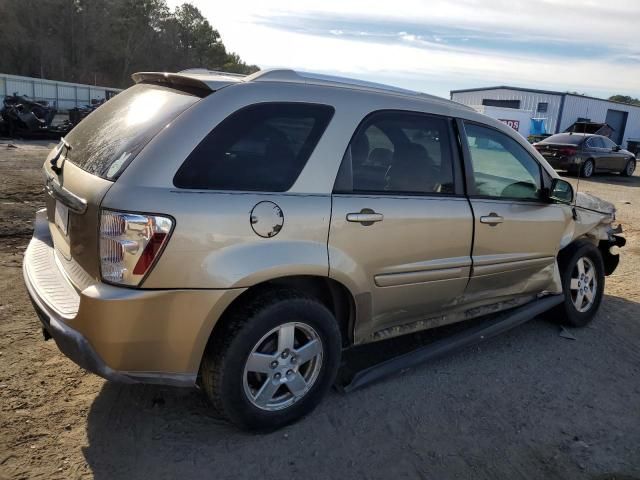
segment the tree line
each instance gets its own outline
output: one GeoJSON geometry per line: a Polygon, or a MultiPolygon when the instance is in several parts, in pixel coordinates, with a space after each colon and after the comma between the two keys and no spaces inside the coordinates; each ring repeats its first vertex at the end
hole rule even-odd
{"type": "Polygon", "coordinates": [[[244,63],[238,55],[226,49],[219,34],[195,6],[185,3],[171,11],[164,0],[0,0],[0,72],[55,80],[124,88],[132,84],[131,74],[138,71],[175,71],[198,67],[245,74],[257,71],[259,67],[244,63]]]}
{"type": "Polygon", "coordinates": [[[610,100],[627,104],[640,106],[640,99],[625,95],[614,95],[608,98],[610,100]]]}

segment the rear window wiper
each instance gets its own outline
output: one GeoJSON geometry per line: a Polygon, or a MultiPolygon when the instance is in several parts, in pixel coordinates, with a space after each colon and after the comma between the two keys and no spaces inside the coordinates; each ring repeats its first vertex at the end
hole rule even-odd
{"type": "Polygon", "coordinates": [[[73,147],[63,138],[61,138],[62,145],[59,149],[56,155],[50,160],[51,168],[56,174],[60,175],[64,166],[64,162],[66,161],[66,156],[73,147]],[[62,163],[59,167],[57,163],[59,159],[64,149],[66,149],[66,153],[62,163]]]}

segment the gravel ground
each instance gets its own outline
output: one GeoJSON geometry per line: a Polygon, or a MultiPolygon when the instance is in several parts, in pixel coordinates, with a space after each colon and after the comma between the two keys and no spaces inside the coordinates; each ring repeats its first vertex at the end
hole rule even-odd
{"type": "Polygon", "coordinates": [[[504,335],[348,395],[332,392],[311,416],[280,431],[265,435],[249,435],[211,418],[205,399],[198,391],[149,386],[114,385],[85,372],[61,355],[53,342],[43,342],[38,323],[22,283],[21,260],[30,235],[34,212],[43,202],[40,169],[47,148],[46,143],[17,143],[14,149],[0,142],[0,433],[0,478],[97,478],[291,478],[426,478],[437,479],[554,478],[640,479],[640,177],[597,176],[592,181],[580,181],[580,189],[615,202],[628,239],[618,271],[607,279],[606,296],[597,318],[588,328],[570,331],[576,340],[559,337],[559,326],[537,319],[504,335]]]}

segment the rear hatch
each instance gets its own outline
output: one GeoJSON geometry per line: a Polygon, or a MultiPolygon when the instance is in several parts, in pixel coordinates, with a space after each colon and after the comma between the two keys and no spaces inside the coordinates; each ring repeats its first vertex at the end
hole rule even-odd
{"type": "Polygon", "coordinates": [[[148,83],[141,83],[119,94],[92,113],[73,129],[48,156],[43,168],[47,192],[46,201],[49,226],[59,262],[73,283],[81,290],[100,278],[100,263],[98,253],[99,209],[102,200],[109,189],[136,156],[155,135],[209,91],[148,83]]]}

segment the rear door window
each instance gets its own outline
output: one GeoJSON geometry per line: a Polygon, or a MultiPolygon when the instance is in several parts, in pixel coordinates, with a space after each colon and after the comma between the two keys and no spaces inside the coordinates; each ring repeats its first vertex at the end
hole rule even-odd
{"type": "Polygon", "coordinates": [[[263,103],[247,107],[232,114],[209,133],[187,158],[174,177],[174,185],[180,188],[222,190],[280,192],[290,189],[304,167],[333,115],[334,109],[326,105],[297,103],[263,103]]]}
{"type": "Polygon", "coordinates": [[[197,95],[161,86],[146,84],[138,84],[117,95],[93,112],[74,128],[65,138],[72,148],[67,153],[67,159],[87,172],[109,180],[115,180],[133,159],[158,132],[181,113],[200,99],[197,95]]]}
{"type": "Polygon", "coordinates": [[[454,194],[453,169],[453,162],[449,132],[449,120],[445,118],[412,112],[380,111],[368,117],[357,130],[345,154],[334,188],[334,193],[373,193],[393,195],[418,194],[454,194]]]}

